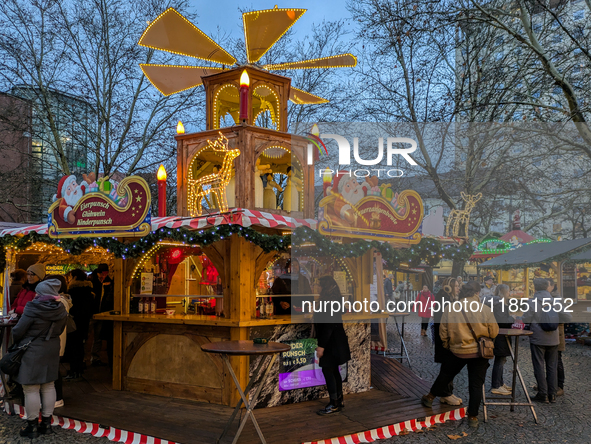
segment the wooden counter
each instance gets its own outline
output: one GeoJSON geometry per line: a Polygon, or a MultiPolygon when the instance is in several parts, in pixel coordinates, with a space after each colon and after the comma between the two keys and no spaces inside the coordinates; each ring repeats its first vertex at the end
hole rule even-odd
{"type": "MultiPolygon", "coordinates": [[[[200,346],[212,342],[232,340],[247,340],[257,337],[265,337],[271,340],[284,341],[311,337],[312,316],[277,316],[271,319],[253,319],[240,321],[222,317],[199,315],[164,315],[130,314],[112,315],[106,312],[95,315],[94,319],[114,322],[115,335],[113,381],[115,389],[229,405],[236,403],[237,393],[220,357],[202,351],[200,346]]],[[[370,317],[374,319],[387,318],[387,314],[380,313],[371,315],[346,313],[343,317],[353,356],[347,391],[355,392],[368,390],[370,385],[369,372],[370,317]]],[[[326,395],[324,387],[317,387],[280,393],[277,388],[278,362],[270,382],[265,385],[265,400],[260,406],[270,406],[318,398],[326,395]]],[[[232,357],[231,361],[234,368],[245,380],[255,362],[246,357],[232,357]]]]}
{"type": "MultiPolygon", "coordinates": [[[[246,327],[261,326],[282,325],[300,323],[312,323],[312,317],[301,315],[293,316],[288,315],[280,316],[276,316],[271,319],[265,319],[253,318],[247,321],[239,321],[221,317],[201,315],[189,315],[177,314],[173,315],[149,314],[130,314],[112,315],[107,312],[94,315],[94,319],[99,320],[105,320],[123,322],[169,324],[192,325],[202,325],[228,327],[246,327]]],[[[371,315],[347,313],[343,315],[343,322],[366,322],[372,319],[381,319],[388,318],[388,313],[376,313],[371,315]]]]}

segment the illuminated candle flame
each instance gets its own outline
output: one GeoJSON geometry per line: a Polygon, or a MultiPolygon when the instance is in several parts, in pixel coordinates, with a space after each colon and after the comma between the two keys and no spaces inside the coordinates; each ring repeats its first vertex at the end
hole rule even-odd
{"type": "MultiPolygon", "coordinates": [[[[167,174],[165,169],[163,165],[161,164],[157,172],[157,180],[160,181],[165,181],[167,178],[167,174]]],[[[183,131],[184,133],[184,130],[183,131]]]]}
{"type": "Polygon", "coordinates": [[[250,80],[248,74],[246,70],[244,70],[241,75],[240,80],[240,86],[249,86],[250,80]]]}
{"type": "Polygon", "coordinates": [[[326,168],[323,173],[323,183],[330,183],[332,180],[332,171],[330,168],[326,168]]]}
{"type": "Polygon", "coordinates": [[[317,124],[314,124],[311,130],[311,134],[315,136],[319,136],[319,129],[317,124]]]}
{"type": "Polygon", "coordinates": [[[177,125],[177,134],[184,134],[185,132],[184,126],[180,120],[179,121],[177,125]]]}

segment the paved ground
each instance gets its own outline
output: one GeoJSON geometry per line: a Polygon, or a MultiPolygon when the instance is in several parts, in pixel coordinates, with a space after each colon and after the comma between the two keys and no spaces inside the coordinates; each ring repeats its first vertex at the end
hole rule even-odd
{"type": "MultiPolygon", "coordinates": [[[[389,440],[379,441],[385,444],[422,443],[484,443],[507,444],[528,442],[537,443],[591,443],[591,377],[591,347],[574,344],[567,344],[567,349],[563,357],[566,372],[565,395],[559,398],[555,404],[536,404],[539,425],[535,425],[529,407],[516,407],[516,412],[510,412],[508,407],[489,407],[489,421],[484,424],[482,410],[480,414],[480,425],[477,430],[469,428],[465,420],[454,421],[439,425],[428,431],[395,437],[389,440]]],[[[420,324],[409,322],[405,329],[405,338],[411,359],[412,369],[421,377],[432,382],[438,374],[439,366],[433,362],[433,346],[430,338],[420,336],[420,324]]],[[[524,338],[520,344],[519,364],[526,383],[532,393],[531,387],[535,385],[529,350],[529,340],[524,338]]],[[[467,372],[465,368],[455,380],[455,394],[461,397],[467,402],[467,372]]],[[[399,342],[394,325],[388,324],[390,346],[398,346],[399,342]]],[[[510,386],[510,358],[505,367],[505,383],[510,386]]],[[[492,368],[489,368],[486,388],[490,389],[490,377],[492,368]]]]}
{"type": "MultiPolygon", "coordinates": [[[[474,444],[479,443],[509,444],[526,442],[539,443],[591,443],[591,387],[589,374],[591,369],[591,347],[572,344],[568,344],[564,359],[567,375],[565,396],[558,398],[557,404],[537,405],[539,424],[535,424],[528,408],[520,407],[512,414],[507,407],[495,407],[489,409],[489,422],[485,424],[482,419],[479,428],[475,430],[468,427],[464,420],[450,422],[436,426],[432,430],[400,436],[379,442],[386,444],[423,443],[449,443],[474,444]]],[[[420,337],[420,324],[412,322],[406,324],[405,336],[411,359],[412,369],[421,377],[432,382],[439,371],[439,365],[433,362],[433,349],[430,337],[420,337]]],[[[106,438],[98,438],[54,427],[57,433],[49,437],[45,436],[32,441],[36,443],[64,444],[87,443],[105,444],[109,442],[106,438]]],[[[0,414],[0,444],[31,443],[28,439],[18,438],[18,431],[24,423],[20,418],[0,414]]],[[[526,383],[530,387],[535,384],[531,365],[528,340],[524,339],[520,347],[520,364],[526,383]]],[[[467,401],[467,374],[465,369],[455,380],[456,394],[467,401]]],[[[399,342],[393,323],[388,325],[390,346],[398,346],[399,342]]],[[[510,370],[507,364],[505,382],[509,384],[510,370]]]]}

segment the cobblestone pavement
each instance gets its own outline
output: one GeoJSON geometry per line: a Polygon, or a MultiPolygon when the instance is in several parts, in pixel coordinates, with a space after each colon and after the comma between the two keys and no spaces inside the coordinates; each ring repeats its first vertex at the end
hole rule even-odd
{"type": "MultiPolygon", "coordinates": [[[[488,408],[489,420],[484,424],[482,409],[479,416],[480,424],[477,429],[471,429],[467,424],[467,419],[447,422],[427,431],[400,436],[378,442],[386,444],[421,443],[448,443],[469,444],[484,443],[507,444],[528,442],[535,443],[591,443],[591,416],[589,408],[591,404],[591,347],[569,343],[563,356],[566,376],[565,395],[557,398],[556,404],[536,404],[535,409],[538,417],[539,425],[535,424],[529,407],[516,407],[514,412],[509,412],[509,407],[499,406],[488,408]]],[[[413,371],[426,381],[433,382],[439,372],[439,364],[433,363],[433,346],[430,337],[421,337],[419,318],[410,318],[406,323],[404,336],[409,353],[413,371]]],[[[530,394],[535,393],[532,388],[535,384],[529,348],[529,339],[522,338],[519,348],[519,365],[530,394]]],[[[466,404],[468,399],[467,372],[465,368],[454,381],[456,395],[462,398],[466,404]]],[[[399,337],[393,323],[388,325],[388,339],[390,347],[399,347],[399,337]]],[[[510,386],[512,363],[510,357],[505,366],[504,382],[510,386]]],[[[492,361],[488,371],[486,386],[489,395],[492,361]]],[[[522,390],[517,388],[518,396],[525,400],[522,390]]]]}
{"type": "MultiPolygon", "coordinates": [[[[489,407],[489,422],[485,424],[481,410],[479,429],[472,429],[467,425],[466,420],[452,421],[436,426],[431,430],[396,437],[378,442],[386,444],[423,443],[443,443],[474,444],[479,443],[509,444],[528,442],[541,444],[565,442],[579,444],[591,442],[591,414],[588,409],[591,404],[591,386],[590,382],[591,358],[591,347],[568,343],[566,352],[563,356],[566,373],[565,396],[559,397],[556,404],[536,404],[539,425],[534,423],[530,410],[526,407],[516,407],[516,412],[510,412],[508,407],[489,407]]],[[[438,374],[439,364],[433,363],[433,347],[430,337],[421,337],[419,320],[410,318],[405,327],[405,339],[409,352],[413,371],[425,380],[432,382],[438,374]]],[[[54,427],[55,435],[39,437],[33,443],[63,444],[86,443],[105,444],[111,442],[104,438],[96,438],[89,435],[54,427]]],[[[17,417],[10,417],[2,413],[0,417],[0,444],[31,443],[29,439],[18,438],[18,432],[25,422],[17,417]]],[[[526,337],[520,344],[520,367],[527,385],[530,389],[535,384],[529,350],[529,342],[526,337]]],[[[468,397],[467,384],[467,372],[465,368],[455,380],[455,393],[467,402],[468,397]]],[[[392,322],[388,327],[388,338],[390,347],[399,347],[400,341],[392,322]]],[[[505,367],[505,383],[510,385],[510,359],[505,367]]],[[[488,370],[486,389],[490,388],[490,377],[491,369],[488,370]]],[[[520,389],[516,392],[523,397],[520,389]]]]}

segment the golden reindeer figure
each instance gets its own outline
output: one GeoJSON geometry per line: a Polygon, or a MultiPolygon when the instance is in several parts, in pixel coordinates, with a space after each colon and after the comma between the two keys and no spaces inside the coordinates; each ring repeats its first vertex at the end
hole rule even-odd
{"type": "Polygon", "coordinates": [[[226,188],[232,177],[232,168],[234,159],[240,155],[239,149],[228,149],[228,139],[220,132],[220,137],[213,142],[209,139],[206,149],[211,149],[218,153],[224,153],[223,161],[219,170],[212,173],[196,179],[189,178],[189,203],[190,211],[192,216],[200,216],[202,213],[202,200],[211,194],[215,196],[219,205],[220,212],[227,212],[228,208],[226,196],[226,188]]]}
{"type": "Polygon", "coordinates": [[[449,236],[449,228],[453,225],[452,233],[454,238],[459,236],[461,224],[465,227],[465,237],[468,237],[468,228],[470,219],[470,215],[475,205],[482,197],[482,193],[478,193],[477,195],[467,195],[463,192],[461,192],[461,197],[465,202],[465,206],[463,210],[455,209],[451,211],[447,219],[446,232],[446,236],[449,236]]]}

